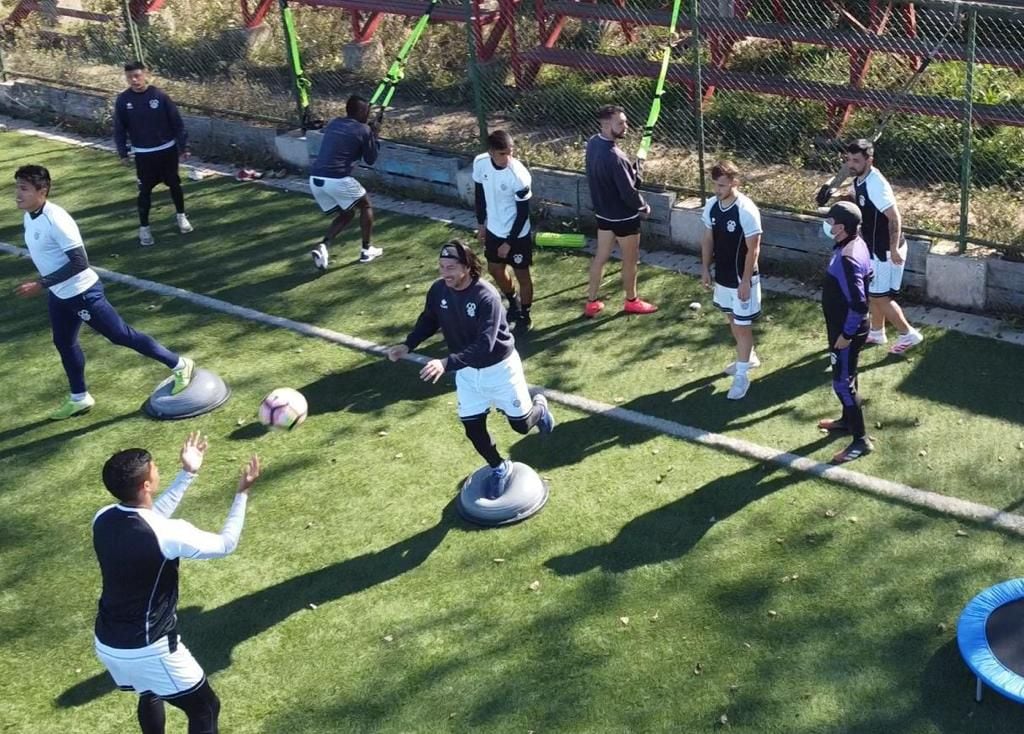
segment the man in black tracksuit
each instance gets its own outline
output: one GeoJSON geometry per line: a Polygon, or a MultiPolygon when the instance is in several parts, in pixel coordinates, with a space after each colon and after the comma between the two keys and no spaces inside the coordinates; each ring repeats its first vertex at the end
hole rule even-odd
{"type": "Polygon", "coordinates": [[[447,358],[430,360],[420,372],[421,379],[434,383],[445,373],[455,373],[459,415],[467,436],[493,471],[485,496],[494,500],[503,493],[513,470],[512,461],[502,458],[487,430],[486,419],[492,405],[507,416],[511,428],[524,435],[535,426],[545,435],[553,430],[555,422],[544,395],[538,394],[531,399],[522,366],[499,293],[493,285],[481,279],[483,265],[476,254],[461,240],[453,240],[442,247],[439,257],[440,278],[429,289],[424,309],[406,340],[388,350],[388,358],[397,362],[440,329],[450,352],[447,358]]]}
{"type": "Polygon", "coordinates": [[[114,113],[114,139],[118,154],[123,164],[129,165],[128,139],[134,154],[138,183],[139,238],[141,246],[151,246],[155,243],[149,224],[152,189],[161,182],[168,187],[176,210],[176,223],[180,232],[186,234],[194,230],[185,212],[184,196],[178,171],[178,161],[188,159],[187,135],[182,119],[174,103],[165,92],[149,84],[145,64],[135,61],[125,65],[124,69],[129,88],[117,96],[114,113]]]}

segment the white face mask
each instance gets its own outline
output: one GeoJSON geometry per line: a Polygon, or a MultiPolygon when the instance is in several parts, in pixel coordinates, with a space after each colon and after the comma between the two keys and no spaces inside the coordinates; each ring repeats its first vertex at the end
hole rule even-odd
{"type": "Polygon", "coordinates": [[[833,225],[826,220],[822,221],[822,228],[824,233],[826,237],[830,239],[834,239],[832,229],[833,225]]]}

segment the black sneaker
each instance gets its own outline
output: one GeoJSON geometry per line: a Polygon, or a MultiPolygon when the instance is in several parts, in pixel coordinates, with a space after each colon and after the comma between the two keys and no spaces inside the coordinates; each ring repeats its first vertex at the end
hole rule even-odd
{"type": "Polygon", "coordinates": [[[516,333],[524,333],[528,331],[532,328],[532,319],[530,315],[525,313],[515,320],[515,329],[516,333]]]}
{"type": "Polygon", "coordinates": [[[856,439],[847,447],[833,456],[831,463],[835,465],[843,464],[857,459],[870,453],[874,450],[871,441],[866,437],[856,439]]]}
{"type": "Polygon", "coordinates": [[[830,432],[834,432],[849,433],[849,429],[842,419],[824,419],[818,422],[817,427],[822,430],[830,432]]]}

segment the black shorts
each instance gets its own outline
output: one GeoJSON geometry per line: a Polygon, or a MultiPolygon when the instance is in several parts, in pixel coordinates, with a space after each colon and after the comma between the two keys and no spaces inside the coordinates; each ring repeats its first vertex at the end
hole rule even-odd
{"type": "Polygon", "coordinates": [[[523,237],[511,239],[501,239],[488,230],[485,231],[485,257],[488,263],[511,265],[514,270],[526,270],[532,265],[533,257],[533,237],[531,232],[523,237]],[[507,242],[511,246],[508,255],[503,258],[497,254],[498,247],[507,242]]]}
{"type": "Polygon", "coordinates": [[[641,224],[641,220],[639,216],[621,221],[615,221],[604,219],[599,216],[596,217],[598,230],[612,231],[616,237],[627,237],[635,235],[640,232],[641,224]]]}
{"type": "Polygon", "coordinates": [[[139,188],[151,189],[161,183],[169,186],[180,183],[179,170],[179,151],[176,144],[167,149],[153,152],[135,154],[135,162],[139,188]]]}

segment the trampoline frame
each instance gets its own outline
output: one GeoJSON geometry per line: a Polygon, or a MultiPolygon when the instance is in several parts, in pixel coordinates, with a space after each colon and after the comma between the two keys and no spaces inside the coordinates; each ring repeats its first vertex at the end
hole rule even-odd
{"type": "Polygon", "coordinates": [[[997,658],[990,645],[987,634],[987,623],[995,611],[1009,603],[1024,600],[1024,578],[1001,582],[978,593],[966,606],[960,616],[957,627],[957,639],[959,650],[966,664],[976,677],[975,702],[982,703],[983,683],[1002,695],[1019,703],[1024,703],[1024,676],[1008,668],[997,658]]]}

